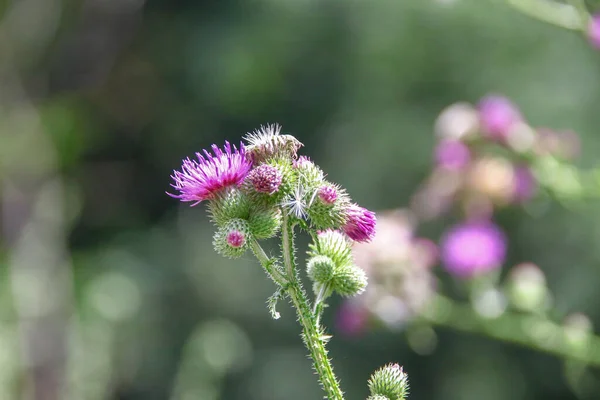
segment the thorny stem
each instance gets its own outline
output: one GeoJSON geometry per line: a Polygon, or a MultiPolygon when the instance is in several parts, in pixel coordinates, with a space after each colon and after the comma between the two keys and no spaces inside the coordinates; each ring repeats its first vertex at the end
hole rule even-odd
{"type": "Polygon", "coordinates": [[[265,270],[268,276],[277,284],[282,287],[287,286],[287,281],[271,258],[268,257],[263,249],[257,241],[253,239],[250,244],[253,252],[258,260],[265,270]]]}
{"type": "Polygon", "coordinates": [[[600,337],[595,336],[591,333],[585,337],[584,341],[577,344],[569,343],[568,338],[567,328],[539,316],[523,314],[509,311],[494,319],[485,318],[479,315],[470,305],[458,303],[441,295],[436,295],[431,304],[423,314],[425,320],[435,325],[467,333],[480,334],[502,341],[516,344],[560,357],[565,360],[569,359],[581,362],[588,365],[600,366],[600,337]]]}
{"type": "Polygon", "coordinates": [[[301,285],[298,276],[294,253],[294,242],[293,225],[287,216],[283,219],[282,238],[282,249],[285,268],[289,285],[287,292],[297,312],[299,321],[302,326],[303,332],[302,337],[313,361],[313,364],[323,388],[326,393],[329,400],[343,400],[343,395],[327,354],[327,351],[325,347],[324,336],[318,327],[316,319],[309,306],[306,294],[301,285]]]}

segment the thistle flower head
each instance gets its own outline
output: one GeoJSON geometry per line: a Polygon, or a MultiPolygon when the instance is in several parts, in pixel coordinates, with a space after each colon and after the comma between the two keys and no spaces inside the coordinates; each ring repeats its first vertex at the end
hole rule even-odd
{"type": "Polygon", "coordinates": [[[490,222],[469,222],[452,227],[442,238],[441,247],[441,257],[444,267],[451,273],[457,276],[467,278],[500,267],[504,261],[506,253],[506,238],[503,232],[494,224],[490,222]]]}
{"type": "Polygon", "coordinates": [[[383,396],[391,400],[404,400],[408,394],[409,385],[408,384],[408,377],[400,365],[393,363],[394,364],[389,364],[379,369],[373,373],[368,383],[370,391],[372,396],[383,396]]]}
{"type": "Polygon", "coordinates": [[[441,140],[438,144],[435,150],[435,160],[438,166],[450,170],[459,170],[467,166],[470,161],[471,157],[470,151],[467,145],[460,141],[454,140],[441,140]]]}
{"type": "Polygon", "coordinates": [[[232,230],[228,232],[226,236],[226,240],[228,245],[234,248],[238,248],[242,247],[245,243],[246,242],[246,238],[243,232],[236,230],[232,230]]]}
{"type": "Polygon", "coordinates": [[[280,209],[276,207],[272,207],[268,208],[261,208],[252,210],[248,221],[252,235],[257,239],[266,239],[275,236],[281,227],[282,217],[280,209]]]}
{"type": "Polygon", "coordinates": [[[335,186],[329,185],[322,185],[318,190],[318,196],[322,203],[326,205],[331,205],[337,200],[338,196],[337,190],[336,190],[335,186]]]}
{"type": "Polygon", "coordinates": [[[350,204],[344,212],[346,217],[346,221],[342,229],[350,238],[358,242],[369,242],[374,238],[375,234],[376,220],[375,213],[355,204],[350,204]]]}
{"type": "Polygon", "coordinates": [[[171,178],[175,181],[172,185],[180,194],[168,194],[172,197],[179,199],[184,202],[192,202],[196,205],[205,200],[213,199],[226,188],[240,185],[250,170],[251,162],[242,143],[239,150],[226,141],[223,150],[212,144],[213,155],[204,149],[204,154],[196,153],[197,161],[188,158],[184,160],[180,171],[175,170],[171,178]]]}
{"type": "Polygon", "coordinates": [[[257,165],[271,158],[283,157],[288,158],[293,160],[297,158],[297,151],[304,145],[294,137],[290,135],[280,135],[281,126],[277,124],[268,124],[263,126],[253,132],[247,134],[244,138],[248,143],[247,151],[251,154],[252,161],[257,165]]]}
{"type": "Polygon", "coordinates": [[[248,178],[257,192],[264,193],[271,195],[277,192],[282,182],[283,174],[274,166],[266,164],[262,164],[249,172],[248,178]]]}

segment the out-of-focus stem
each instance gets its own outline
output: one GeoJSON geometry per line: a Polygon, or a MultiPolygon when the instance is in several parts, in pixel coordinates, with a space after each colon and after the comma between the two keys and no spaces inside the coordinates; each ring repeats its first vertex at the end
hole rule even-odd
{"type": "Polygon", "coordinates": [[[586,335],[584,340],[576,344],[570,343],[568,339],[567,328],[538,315],[531,315],[508,311],[496,318],[491,319],[480,316],[469,304],[459,303],[441,295],[437,295],[422,315],[424,319],[435,325],[464,332],[483,335],[499,340],[524,346],[542,352],[554,355],[564,359],[569,359],[579,361],[585,364],[600,366],[600,337],[590,334],[586,335]]]}
{"type": "MultiPolygon", "coordinates": [[[[582,13],[582,9],[571,4],[564,4],[548,0],[505,0],[511,6],[522,13],[539,20],[570,30],[586,30],[587,18],[583,18],[583,14],[589,16],[584,6],[585,14],[582,13]]],[[[570,3],[579,3],[574,0],[570,3]]]]}

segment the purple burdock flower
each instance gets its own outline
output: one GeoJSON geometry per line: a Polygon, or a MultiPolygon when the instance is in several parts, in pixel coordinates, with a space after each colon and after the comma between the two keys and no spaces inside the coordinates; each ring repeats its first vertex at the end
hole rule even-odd
{"type": "Polygon", "coordinates": [[[594,14],[590,20],[587,30],[587,35],[590,42],[595,48],[600,49],[600,14],[594,14]]]}
{"type": "Polygon", "coordinates": [[[181,171],[175,170],[171,178],[176,182],[170,186],[178,190],[179,194],[166,193],[184,202],[195,202],[192,207],[205,200],[213,199],[217,193],[228,187],[241,185],[250,170],[252,162],[246,155],[244,147],[242,143],[239,150],[226,141],[223,152],[217,145],[211,145],[214,155],[203,149],[204,154],[196,153],[197,161],[188,158],[183,160],[181,171]]]}
{"type": "Polygon", "coordinates": [[[242,247],[245,243],[245,235],[241,232],[237,230],[233,230],[228,233],[226,237],[227,243],[232,247],[237,248],[242,247]]]}
{"type": "Polygon", "coordinates": [[[537,182],[533,174],[530,169],[526,166],[518,166],[514,168],[513,185],[513,200],[517,202],[523,202],[527,201],[533,197],[537,189],[537,182]]]}
{"type": "Polygon", "coordinates": [[[318,196],[319,198],[324,204],[329,205],[333,204],[337,199],[338,196],[337,191],[335,187],[328,185],[327,185],[320,187],[318,190],[318,196]]]}
{"type": "Polygon", "coordinates": [[[282,182],[283,176],[281,172],[276,167],[266,164],[262,164],[249,173],[248,178],[257,192],[265,193],[270,195],[277,192],[282,182]]]}
{"type": "Polygon", "coordinates": [[[491,138],[501,140],[506,139],[511,129],[517,124],[523,120],[519,110],[511,101],[504,97],[496,95],[489,95],[480,100],[478,107],[480,118],[480,122],[485,134],[489,135],[491,138]]]}
{"type": "Polygon", "coordinates": [[[469,222],[453,226],[443,237],[441,243],[441,259],[444,267],[451,273],[459,277],[468,278],[500,267],[504,261],[506,254],[506,238],[503,232],[492,222],[486,221],[482,222],[469,222]]]}
{"type": "Polygon", "coordinates": [[[435,150],[435,160],[437,165],[445,169],[454,170],[458,170],[467,166],[471,158],[471,155],[468,146],[461,142],[456,140],[441,140],[438,144],[435,150]]]}
{"type": "Polygon", "coordinates": [[[347,219],[346,222],[342,228],[348,237],[358,242],[369,242],[374,238],[375,234],[376,218],[374,213],[366,209],[352,203],[345,211],[347,219]]]}

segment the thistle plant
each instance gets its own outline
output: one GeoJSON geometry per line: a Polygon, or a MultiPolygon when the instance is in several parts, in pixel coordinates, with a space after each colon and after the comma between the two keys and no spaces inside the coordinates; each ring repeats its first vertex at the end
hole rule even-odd
{"type": "MultiPolygon", "coordinates": [[[[267,125],[245,136],[245,142],[236,147],[227,141],[222,149],[213,144],[211,152],[196,153],[196,160],[184,159],[180,170],[175,170],[172,176],[175,193],[167,193],[172,197],[196,205],[205,202],[215,229],[213,244],[218,253],[229,258],[239,258],[249,250],[254,254],[267,275],[277,286],[275,293],[267,301],[269,312],[277,320],[281,315],[276,309],[279,299],[287,298],[296,310],[298,321],[302,328],[302,338],[311,358],[320,383],[328,399],[340,400],[344,398],[326,350],[326,344],[330,337],[320,320],[328,298],[334,294],[345,297],[351,297],[363,292],[367,285],[367,275],[355,262],[351,249],[354,242],[368,243],[375,237],[376,217],[374,213],[354,203],[346,192],[337,184],[327,181],[324,172],[306,156],[297,156],[302,144],[293,136],[280,134],[280,125],[267,125]],[[315,299],[311,301],[301,282],[295,242],[296,231],[304,231],[312,237],[305,271],[311,283],[315,299]],[[275,237],[280,240],[280,254],[270,255],[262,248],[261,241],[275,237]]],[[[407,376],[396,363],[375,373],[369,382],[373,399],[401,400],[405,398],[407,389],[407,376]]]]}

